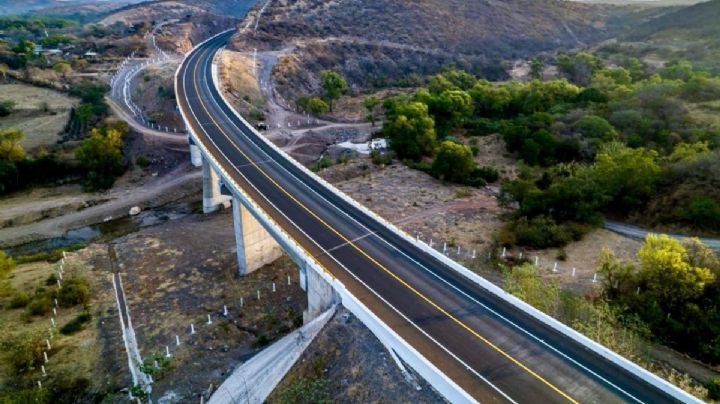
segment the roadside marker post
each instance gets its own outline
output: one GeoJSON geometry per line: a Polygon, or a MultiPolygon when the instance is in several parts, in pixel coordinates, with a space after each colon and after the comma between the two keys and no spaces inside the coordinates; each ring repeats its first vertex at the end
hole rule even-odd
{"type": "Polygon", "coordinates": [[[207,324],[210,325],[212,324],[212,322],[210,314],[208,314],[207,317],[208,319],[207,324]]]}

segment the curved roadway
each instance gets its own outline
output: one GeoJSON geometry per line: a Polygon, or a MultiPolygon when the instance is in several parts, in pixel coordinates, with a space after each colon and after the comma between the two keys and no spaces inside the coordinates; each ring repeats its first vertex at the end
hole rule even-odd
{"type": "Polygon", "coordinates": [[[200,46],[185,59],[177,75],[178,102],[193,133],[244,191],[311,256],[398,334],[474,398],[483,402],[529,402],[533,403],[570,402],[639,402],[652,403],[673,402],[678,400],[539,321],[464,277],[326,189],[312,176],[300,170],[259,138],[252,128],[246,126],[223,101],[212,81],[211,67],[214,53],[224,45],[231,33],[226,33],[200,46]]]}

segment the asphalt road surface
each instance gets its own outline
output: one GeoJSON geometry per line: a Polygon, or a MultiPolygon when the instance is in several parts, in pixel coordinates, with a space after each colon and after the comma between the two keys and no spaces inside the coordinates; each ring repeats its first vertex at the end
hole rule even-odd
{"type": "Polygon", "coordinates": [[[525,313],[457,273],[325,189],[310,175],[299,170],[260,139],[233,114],[212,84],[211,67],[214,53],[228,40],[229,33],[211,40],[189,55],[178,71],[178,103],[188,118],[191,129],[224,169],[263,210],[328,271],[399,335],[476,399],[483,402],[551,403],[556,402],[633,402],[662,403],[676,400],[525,313]]]}

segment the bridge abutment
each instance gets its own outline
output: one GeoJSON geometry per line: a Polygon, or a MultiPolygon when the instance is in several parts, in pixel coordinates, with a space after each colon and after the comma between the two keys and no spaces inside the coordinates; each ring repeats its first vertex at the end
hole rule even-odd
{"type": "Polygon", "coordinates": [[[305,264],[300,266],[300,273],[301,285],[307,293],[308,307],[303,314],[303,320],[305,325],[335,305],[341,303],[341,298],[330,283],[321,276],[316,270],[305,264]]]}
{"type": "Polygon", "coordinates": [[[237,249],[238,267],[238,272],[240,276],[246,275],[267,264],[271,263],[282,256],[283,251],[280,246],[261,224],[242,203],[238,197],[233,196],[232,202],[233,218],[237,249]]]}

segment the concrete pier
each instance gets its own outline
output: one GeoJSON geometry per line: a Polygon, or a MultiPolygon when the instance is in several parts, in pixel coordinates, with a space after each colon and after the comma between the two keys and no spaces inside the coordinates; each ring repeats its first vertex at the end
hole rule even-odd
{"type": "Polygon", "coordinates": [[[224,199],[220,191],[220,186],[218,174],[215,171],[210,165],[207,160],[203,158],[202,160],[203,182],[203,213],[210,213],[218,210],[224,199]]]}
{"type": "Polygon", "coordinates": [[[234,226],[237,246],[238,272],[240,276],[246,275],[265,265],[270,263],[281,257],[283,252],[281,248],[275,240],[266,230],[243,204],[239,198],[233,196],[232,205],[234,226]]]}
{"type": "Polygon", "coordinates": [[[190,153],[191,163],[196,167],[202,167],[202,157],[200,149],[195,143],[191,136],[188,135],[188,140],[190,153]]]}

